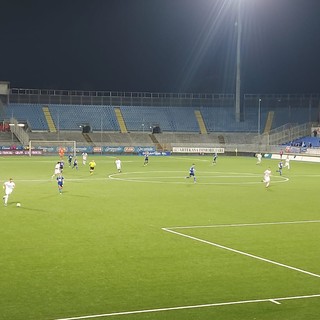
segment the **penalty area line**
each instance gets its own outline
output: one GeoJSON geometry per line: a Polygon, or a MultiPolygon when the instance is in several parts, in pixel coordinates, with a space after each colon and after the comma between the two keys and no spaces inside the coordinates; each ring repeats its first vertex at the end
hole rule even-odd
{"type": "Polygon", "coordinates": [[[286,297],[259,299],[247,300],[226,302],[205,304],[195,305],[182,306],[163,308],[151,309],[128,311],[109,313],[92,315],[64,318],[54,319],[55,320],[74,320],[93,319],[116,316],[124,315],[128,315],[148,313],[164,312],[181,310],[194,309],[213,307],[226,306],[239,305],[243,304],[256,303],[270,302],[278,305],[282,304],[278,301],[284,301],[301,299],[318,298],[320,297],[320,294],[315,294],[311,295],[306,295],[286,297]]]}
{"type": "Polygon", "coordinates": [[[203,243],[222,249],[236,253],[245,256],[258,260],[262,261],[282,267],[302,273],[306,274],[311,276],[320,278],[320,275],[298,268],[271,260],[242,251],[225,246],[199,238],[198,238],[188,235],[172,230],[166,228],[162,228],[162,230],[172,233],[176,235],[184,237],[203,243]]]}
{"type": "Polygon", "coordinates": [[[168,229],[166,230],[185,229],[191,229],[212,228],[219,228],[240,227],[251,227],[262,226],[281,225],[300,224],[315,223],[319,223],[320,221],[320,220],[300,220],[296,221],[287,221],[271,222],[251,223],[228,224],[223,224],[219,225],[219,224],[214,225],[210,225],[180,226],[166,228],[162,228],[163,230],[168,229]]]}

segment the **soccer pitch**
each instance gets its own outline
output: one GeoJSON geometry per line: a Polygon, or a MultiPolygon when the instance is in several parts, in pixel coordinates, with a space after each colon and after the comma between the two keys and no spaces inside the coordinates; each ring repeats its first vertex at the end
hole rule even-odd
{"type": "Polygon", "coordinates": [[[17,185],[6,207],[1,206],[0,221],[0,318],[11,320],[114,319],[135,320],[139,319],[264,320],[311,320],[320,318],[320,265],[319,164],[292,161],[290,170],[284,169],[282,177],[276,172],[278,160],[263,159],[260,166],[253,157],[232,157],[220,156],[216,165],[212,165],[212,156],[188,156],[150,157],[148,166],[143,165],[143,156],[122,156],[122,173],[117,173],[114,156],[88,156],[98,164],[91,176],[88,165],[84,166],[79,159],[79,170],[68,167],[66,157],[63,175],[65,179],[63,194],[59,194],[56,179],[51,179],[58,157],[2,157],[1,183],[12,177],[17,185]],[[271,184],[267,190],[261,181],[268,166],[272,169],[271,184]],[[197,183],[185,178],[193,162],[196,168],[197,183]]]}

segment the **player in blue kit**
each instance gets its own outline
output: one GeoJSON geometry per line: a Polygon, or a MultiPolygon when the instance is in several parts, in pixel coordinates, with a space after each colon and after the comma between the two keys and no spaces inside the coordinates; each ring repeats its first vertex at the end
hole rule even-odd
{"type": "Polygon", "coordinates": [[[282,175],[283,163],[281,160],[278,164],[278,170],[276,170],[277,173],[278,171],[280,175],[282,175]]]}
{"type": "Polygon", "coordinates": [[[189,170],[189,176],[186,176],[186,178],[190,178],[193,177],[194,183],[196,183],[195,168],[195,164],[192,164],[192,165],[189,170]]]}
{"type": "Polygon", "coordinates": [[[73,165],[72,169],[75,168],[78,170],[78,162],[77,158],[74,158],[73,165]]]}
{"type": "Polygon", "coordinates": [[[78,159],[76,158],[75,157],[73,161],[73,165],[72,169],[75,168],[78,170],[78,159]]]}
{"type": "Polygon", "coordinates": [[[62,191],[64,182],[64,178],[60,173],[60,176],[59,174],[57,178],[56,178],[58,186],[59,194],[62,194],[62,191]]]}
{"type": "Polygon", "coordinates": [[[68,162],[70,168],[71,166],[73,157],[72,154],[69,154],[68,157],[68,162]]]}
{"type": "Polygon", "coordinates": [[[60,171],[62,174],[64,167],[64,161],[62,160],[59,161],[60,167],[60,171]]]}

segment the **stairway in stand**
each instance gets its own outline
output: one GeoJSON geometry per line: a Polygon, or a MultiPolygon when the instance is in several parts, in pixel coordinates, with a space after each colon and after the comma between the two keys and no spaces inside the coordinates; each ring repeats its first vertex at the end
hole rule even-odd
{"type": "Polygon", "coordinates": [[[49,129],[49,132],[57,132],[57,130],[52,117],[48,106],[43,106],[45,107],[42,107],[43,112],[49,129]]]}
{"type": "Polygon", "coordinates": [[[267,119],[266,124],[264,130],[263,134],[264,132],[264,134],[269,133],[272,127],[273,120],[274,116],[274,111],[270,111],[269,110],[267,119]]]}
{"type": "Polygon", "coordinates": [[[93,144],[94,146],[94,143],[88,133],[84,133],[82,134],[85,139],[89,144],[93,144]]]}
{"type": "Polygon", "coordinates": [[[219,144],[225,144],[225,140],[223,135],[219,135],[218,138],[219,144]]]}
{"type": "Polygon", "coordinates": [[[155,145],[156,146],[156,150],[159,151],[163,151],[164,149],[160,142],[159,142],[154,134],[149,134],[149,136],[155,145]]]}
{"type": "Polygon", "coordinates": [[[203,119],[201,112],[199,110],[195,110],[194,112],[200,129],[200,133],[203,134],[207,134],[207,131],[206,126],[203,119]]]}
{"type": "Polygon", "coordinates": [[[120,128],[120,132],[123,133],[128,133],[126,125],[120,108],[118,107],[114,108],[114,109],[118,123],[120,128]]]}

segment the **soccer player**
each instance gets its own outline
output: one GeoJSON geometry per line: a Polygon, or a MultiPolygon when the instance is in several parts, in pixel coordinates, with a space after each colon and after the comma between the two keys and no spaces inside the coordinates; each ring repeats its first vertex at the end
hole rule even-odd
{"type": "Polygon", "coordinates": [[[78,170],[78,161],[76,157],[75,157],[73,162],[73,166],[72,169],[75,168],[78,170]]]}
{"type": "Polygon", "coordinates": [[[284,167],[287,167],[287,169],[290,169],[290,158],[288,154],[285,161],[285,163],[284,167]]]}
{"type": "Polygon", "coordinates": [[[60,169],[60,173],[62,173],[64,168],[64,161],[62,160],[59,161],[60,169]]]}
{"type": "Polygon", "coordinates": [[[58,186],[58,190],[60,195],[62,194],[63,185],[64,183],[64,178],[60,173],[57,178],[56,178],[58,186]]]}
{"type": "Polygon", "coordinates": [[[280,176],[282,175],[283,163],[281,160],[278,164],[278,170],[275,171],[278,172],[279,172],[280,176]]]}
{"type": "Polygon", "coordinates": [[[59,153],[60,159],[63,159],[64,155],[64,151],[65,152],[63,148],[61,146],[59,149],[59,153]]]}
{"type": "Polygon", "coordinates": [[[120,174],[121,172],[121,161],[118,157],[115,162],[116,166],[117,169],[120,174]]]}
{"type": "Polygon", "coordinates": [[[91,175],[92,175],[95,168],[96,164],[94,160],[91,160],[89,163],[89,170],[91,175]]]}
{"type": "Polygon", "coordinates": [[[266,188],[268,188],[270,184],[270,180],[271,172],[270,168],[269,168],[265,170],[264,173],[264,177],[263,181],[265,184],[266,188]]]}
{"type": "Polygon", "coordinates": [[[280,157],[281,160],[283,156],[283,150],[281,149],[279,153],[280,157]]]}
{"type": "Polygon", "coordinates": [[[4,202],[4,206],[7,206],[8,199],[10,194],[12,193],[14,188],[15,188],[15,184],[12,178],[9,179],[9,180],[4,183],[3,188],[5,192],[5,195],[3,197],[4,202]]]}
{"type": "Polygon", "coordinates": [[[88,156],[86,152],[83,152],[82,155],[82,161],[83,165],[86,165],[87,157],[88,156]]]}
{"type": "Polygon", "coordinates": [[[259,164],[261,164],[262,158],[262,157],[261,153],[257,153],[256,155],[257,159],[257,164],[256,162],[257,166],[259,164]]]}
{"type": "Polygon", "coordinates": [[[68,158],[69,167],[71,167],[72,161],[73,156],[70,154],[69,153],[68,158]]]}
{"type": "Polygon", "coordinates": [[[216,164],[217,162],[217,152],[214,152],[213,157],[213,164],[216,164]]]}
{"type": "Polygon", "coordinates": [[[189,176],[184,177],[186,178],[190,178],[193,177],[194,183],[196,183],[195,168],[195,164],[192,164],[192,165],[189,170],[189,176]]]}
{"type": "Polygon", "coordinates": [[[146,166],[148,164],[149,154],[148,152],[145,153],[144,162],[144,166],[146,166]]]}
{"type": "Polygon", "coordinates": [[[60,161],[58,161],[55,166],[54,171],[54,173],[51,178],[53,179],[53,177],[59,175],[61,173],[60,168],[60,161]]]}

